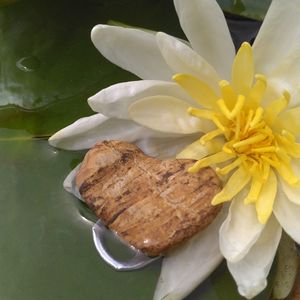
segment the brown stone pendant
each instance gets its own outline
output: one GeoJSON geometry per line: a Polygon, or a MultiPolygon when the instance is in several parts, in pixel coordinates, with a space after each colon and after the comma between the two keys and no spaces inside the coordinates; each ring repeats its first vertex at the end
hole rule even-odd
{"type": "Polygon", "coordinates": [[[213,221],[220,210],[222,206],[211,206],[211,200],[221,189],[219,180],[212,168],[205,168],[196,174],[187,173],[187,169],[195,162],[193,160],[175,159],[161,160],[147,156],[136,146],[125,142],[115,141],[105,141],[95,145],[86,155],[76,178],[76,184],[82,197],[103,223],[117,233],[119,237],[135,248],[150,256],[162,255],[172,248],[205,228],[213,221]]]}

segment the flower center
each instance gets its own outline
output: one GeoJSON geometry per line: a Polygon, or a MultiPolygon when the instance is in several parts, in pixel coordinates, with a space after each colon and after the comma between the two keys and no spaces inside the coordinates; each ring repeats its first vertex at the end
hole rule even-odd
{"type": "MultiPolygon", "coordinates": [[[[212,121],[215,125],[215,129],[203,135],[198,142],[200,147],[206,146],[213,141],[219,141],[220,147],[210,155],[198,160],[188,171],[193,173],[198,172],[201,168],[217,164],[221,164],[215,170],[221,175],[230,175],[229,179],[221,192],[214,197],[212,204],[214,205],[229,201],[250,183],[248,193],[244,200],[245,204],[255,203],[258,218],[261,223],[265,223],[271,215],[277,190],[277,178],[274,171],[278,174],[291,186],[299,184],[299,180],[294,173],[291,164],[291,160],[296,157],[300,157],[300,144],[297,144],[295,136],[285,130],[278,131],[275,126],[278,115],[287,107],[290,97],[289,93],[285,91],[276,99],[270,102],[264,99],[267,86],[267,79],[261,74],[254,75],[247,71],[253,67],[252,50],[249,44],[244,43],[238,53],[233,66],[233,84],[223,80],[219,82],[221,98],[217,98],[209,104],[206,100],[199,104],[209,109],[202,109],[191,107],[187,110],[191,116],[212,121]],[[243,64],[249,68],[243,73],[243,64]],[[253,84],[253,76],[256,80],[253,84]]],[[[201,86],[202,92],[206,95],[212,95],[211,91],[205,83],[199,81],[197,87],[186,83],[190,78],[195,84],[197,80],[192,75],[178,74],[173,79],[186,89],[191,96],[197,95],[196,90],[201,86]]]]}
{"type": "MultiPolygon", "coordinates": [[[[203,117],[206,113],[206,118],[211,119],[217,127],[217,129],[207,133],[201,137],[200,141],[202,145],[211,140],[219,136],[224,136],[226,142],[224,144],[221,151],[222,155],[211,157],[210,163],[219,163],[236,158],[236,160],[222,169],[218,168],[217,172],[223,175],[227,174],[239,165],[243,165],[251,172],[258,169],[258,175],[261,179],[261,181],[265,181],[268,176],[268,165],[275,167],[279,167],[280,155],[282,151],[279,140],[285,139],[286,132],[282,135],[278,135],[274,134],[270,126],[271,121],[275,119],[275,114],[280,113],[280,110],[284,109],[288,103],[289,95],[285,92],[277,102],[276,107],[270,107],[265,110],[262,106],[257,106],[259,98],[263,95],[257,94],[255,99],[248,99],[243,95],[239,95],[232,109],[229,109],[224,99],[217,100],[217,105],[220,111],[207,115],[207,111],[195,108],[189,108],[189,114],[196,117],[203,117]],[[246,99],[248,103],[246,107],[246,99]]],[[[208,165],[208,159],[206,158],[197,162],[189,171],[196,172],[208,165]]],[[[260,75],[259,79],[265,81],[264,77],[260,75]]],[[[226,88],[230,89],[232,88],[228,83],[226,88]]],[[[224,86],[224,80],[219,84],[224,86]]]]}

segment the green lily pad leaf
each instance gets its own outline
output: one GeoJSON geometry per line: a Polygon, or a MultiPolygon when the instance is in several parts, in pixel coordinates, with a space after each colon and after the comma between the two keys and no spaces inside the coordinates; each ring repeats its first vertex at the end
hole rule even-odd
{"type": "Polygon", "coordinates": [[[0,0],[0,7],[12,4],[16,2],[17,1],[19,0],[0,0]]]}
{"type": "Polygon", "coordinates": [[[0,299],[27,300],[38,299],[49,300],[58,299],[71,300],[94,299],[137,299],[146,300],[150,299],[159,273],[159,263],[153,265],[141,272],[122,273],[114,271],[100,259],[95,249],[92,238],[91,228],[93,224],[83,212],[83,205],[71,195],[64,191],[62,183],[69,170],[83,157],[83,152],[74,152],[60,151],[50,147],[46,141],[9,141],[0,143],[0,154],[2,158],[0,177],[2,189],[0,191],[1,208],[3,213],[0,222],[0,263],[1,267],[0,276],[0,299]]]}
{"type": "Polygon", "coordinates": [[[263,19],[272,0],[262,0],[258,1],[248,0],[217,0],[219,4],[225,12],[246,17],[253,19],[259,20],[263,20],[263,19]]]}
{"type": "Polygon", "coordinates": [[[92,113],[86,102],[87,98],[103,88],[115,83],[137,78],[112,64],[100,55],[93,45],[90,39],[90,32],[93,26],[100,23],[106,23],[111,19],[115,19],[143,27],[157,30],[171,28],[171,33],[182,35],[172,3],[161,1],[152,2],[144,0],[137,3],[130,1],[119,1],[115,0],[107,1],[80,0],[71,2],[67,0],[57,1],[47,1],[30,0],[16,2],[10,5],[2,7],[0,13],[1,18],[0,37],[1,46],[0,51],[1,70],[0,75],[0,127],[19,129],[24,129],[33,135],[49,135],[79,118],[92,113]],[[147,14],[147,18],[142,17],[147,14]]]}

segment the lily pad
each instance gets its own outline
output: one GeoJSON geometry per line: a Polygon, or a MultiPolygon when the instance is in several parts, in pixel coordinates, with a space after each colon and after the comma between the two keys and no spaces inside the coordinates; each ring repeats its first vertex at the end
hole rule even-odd
{"type": "Polygon", "coordinates": [[[258,20],[263,20],[263,19],[270,4],[272,0],[262,0],[258,1],[248,0],[217,0],[223,10],[229,13],[246,17],[258,20]]]}
{"type": "Polygon", "coordinates": [[[171,33],[177,34],[180,30],[174,8],[170,10],[170,4],[163,1],[141,1],[137,4],[130,1],[88,1],[80,0],[71,2],[67,0],[57,1],[48,1],[29,0],[15,2],[1,8],[0,15],[0,40],[1,44],[0,55],[1,62],[0,83],[0,127],[24,129],[33,135],[50,135],[78,118],[92,113],[86,102],[87,98],[103,88],[114,83],[134,79],[135,77],[110,63],[99,54],[90,41],[90,32],[93,26],[100,23],[106,23],[112,19],[121,20],[128,23],[158,30],[162,29],[171,28],[171,33]],[[144,14],[136,12],[146,12],[150,15],[145,19],[144,14]]]}

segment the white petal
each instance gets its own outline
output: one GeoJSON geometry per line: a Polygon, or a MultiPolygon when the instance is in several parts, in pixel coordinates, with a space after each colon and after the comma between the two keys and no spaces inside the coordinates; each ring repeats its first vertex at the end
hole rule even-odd
{"type": "Polygon", "coordinates": [[[300,224],[299,220],[300,212],[300,205],[298,205],[290,201],[289,200],[285,194],[281,189],[278,189],[278,193],[274,206],[273,211],[277,219],[287,234],[291,236],[299,245],[300,243],[300,224]]]}
{"type": "MultiPolygon", "coordinates": [[[[298,205],[300,205],[300,186],[291,186],[279,177],[282,190],[290,201],[298,205]]],[[[292,165],[293,170],[298,178],[300,178],[300,163],[293,162],[292,165]]]]}
{"type": "Polygon", "coordinates": [[[283,85],[282,84],[282,79],[280,82],[275,78],[267,78],[267,87],[264,95],[262,101],[262,105],[263,107],[267,107],[269,104],[275,100],[280,98],[285,89],[283,85]]]}
{"type": "Polygon", "coordinates": [[[221,9],[218,5],[216,1],[208,0],[175,0],[174,3],[180,22],[182,28],[191,44],[193,49],[199,53],[203,58],[215,68],[222,79],[230,79],[231,66],[235,55],[235,50],[229,31],[224,15],[221,9]]]}
{"type": "Polygon", "coordinates": [[[129,118],[128,111],[130,104],[141,98],[158,95],[166,95],[176,97],[187,101],[194,105],[195,103],[182,89],[178,84],[171,82],[151,80],[138,80],[140,81],[125,82],[116,84],[102,90],[98,93],[88,99],[89,105],[94,111],[99,112],[109,117],[113,117],[127,119],[129,118]]]}
{"type": "Polygon", "coordinates": [[[98,134],[98,129],[110,119],[101,114],[96,114],[89,117],[80,118],[76,121],[70,125],[60,130],[50,137],[49,141],[50,145],[59,148],[70,150],[79,150],[91,148],[98,140],[100,138],[98,134]]]}
{"type": "Polygon", "coordinates": [[[261,28],[256,38],[253,46],[256,71],[263,74],[268,75],[272,70],[275,67],[287,56],[295,50],[300,49],[300,21],[299,17],[300,13],[300,0],[287,0],[283,2],[282,0],[273,0],[268,11],[261,28]]]}
{"type": "Polygon", "coordinates": [[[172,73],[163,58],[157,46],[155,35],[145,31],[137,29],[105,25],[96,25],[91,32],[91,37],[94,44],[101,54],[115,64],[126,70],[127,70],[135,74],[139,77],[143,79],[171,80],[172,76],[172,73]]]}
{"type": "Polygon", "coordinates": [[[143,139],[154,137],[158,137],[173,136],[169,134],[168,135],[148,129],[141,126],[132,121],[119,119],[109,119],[101,114],[97,114],[84,118],[80,119],[56,133],[49,139],[49,142],[52,146],[69,150],[78,150],[91,148],[96,142],[106,140],[120,140],[133,143],[143,139]]]}
{"type": "Polygon", "coordinates": [[[244,200],[247,194],[248,190],[245,188],[242,192],[237,195],[232,201],[227,218],[222,225],[220,229],[220,248],[223,255],[228,261],[234,262],[238,261],[244,257],[248,252],[253,244],[257,241],[264,227],[265,226],[258,222],[255,207],[253,204],[244,205],[244,200]]]}
{"type": "Polygon", "coordinates": [[[136,142],[137,146],[143,150],[145,154],[154,157],[161,159],[175,158],[177,154],[181,152],[186,146],[194,142],[199,136],[199,134],[194,135],[187,135],[180,137],[151,138],[145,139],[140,140],[136,142]]]}
{"type": "Polygon", "coordinates": [[[274,85],[282,92],[286,90],[290,93],[291,97],[290,103],[289,104],[289,108],[300,104],[299,95],[300,97],[300,89],[299,85],[300,77],[300,51],[297,49],[289,55],[270,73],[269,77],[268,84],[272,83],[274,85]]]}
{"type": "Polygon", "coordinates": [[[201,232],[181,246],[167,255],[163,260],[161,274],[155,291],[154,300],[170,299],[175,300],[183,299],[186,296],[204,280],[218,265],[222,261],[222,256],[220,253],[218,243],[218,231],[220,226],[224,219],[224,213],[225,209],[224,209],[215,220],[208,228],[201,232]]]}
{"type": "Polygon", "coordinates": [[[82,164],[79,164],[71,171],[65,179],[63,183],[63,188],[64,186],[65,190],[72,194],[79,199],[83,201],[84,201],[80,194],[75,182],[76,175],[81,165],[82,164]]]}
{"type": "Polygon", "coordinates": [[[267,286],[267,277],[273,262],[280,239],[282,230],[280,226],[274,217],[271,216],[260,237],[248,253],[243,259],[236,263],[228,262],[228,267],[238,286],[239,293],[246,298],[251,299],[262,291],[267,286]]]}
{"type": "Polygon", "coordinates": [[[180,73],[191,74],[204,81],[205,82],[217,91],[219,90],[218,85],[219,77],[217,73],[213,67],[208,63],[199,55],[187,45],[183,43],[177,39],[171,36],[161,32],[157,33],[157,42],[160,49],[166,61],[172,70],[176,73],[180,73]]]}
{"type": "Polygon", "coordinates": [[[173,97],[165,96],[154,96],[139,100],[132,104],[129,109],[129,115],[135,122],[152,129],[163,132],[183,134],[189,134],[199,132],[207,131],[213,128],[212,122],[205,120],[200,120],[200,119],[189,115],[187,111],[190,106],[187,102],[173,97]]]}

